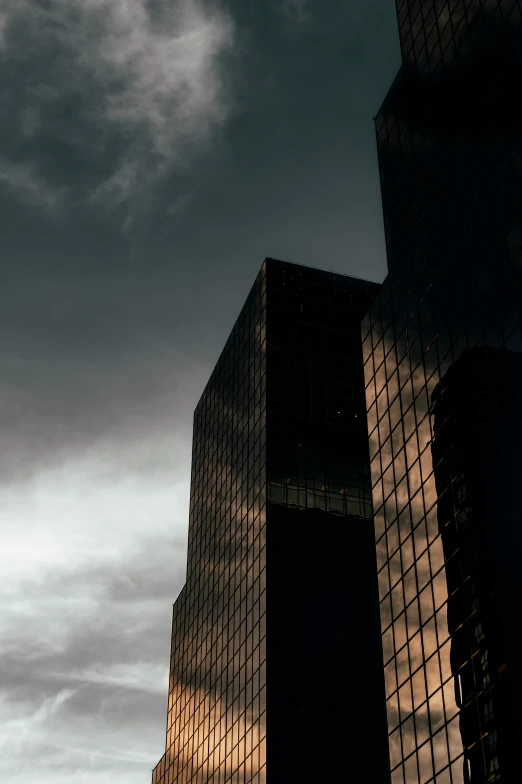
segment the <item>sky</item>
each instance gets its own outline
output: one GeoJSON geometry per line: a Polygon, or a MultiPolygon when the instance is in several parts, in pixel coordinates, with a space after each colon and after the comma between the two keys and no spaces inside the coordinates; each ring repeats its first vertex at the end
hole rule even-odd
{"type": "Polygon", "coordinates": [[[393,0],[51,0],[0,0],[0,570],[0,780],[6,784],[145,784],[164,749],[172,604],[185,579],[192,413],[264,257],[269,256],[381,281],[386,267],[373,119],[400,64],[393,0]]]}

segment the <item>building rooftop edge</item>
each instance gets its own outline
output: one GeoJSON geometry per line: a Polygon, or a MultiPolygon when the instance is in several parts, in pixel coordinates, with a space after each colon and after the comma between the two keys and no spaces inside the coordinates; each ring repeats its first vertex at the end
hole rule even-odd
{"type": "Polygon", "coordinates": [[[381,283],[345,273],[337,272],[334,271],[294,262],[290,262],[272,257],[264,257],[263,264],[267,262],[275,262],[286,266],[300,268],[323,274],[330,275],[371,285],[376,286],[383,285],[381,283]]]}

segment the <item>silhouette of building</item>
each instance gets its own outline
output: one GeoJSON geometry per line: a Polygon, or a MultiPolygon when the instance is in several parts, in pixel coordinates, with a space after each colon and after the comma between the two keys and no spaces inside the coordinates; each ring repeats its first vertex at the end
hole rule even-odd
{"type": "Polygon", "coordinates": [[[520,756],[517,741],[522,735],[520,651],[522,632],[512,618],[514,598],[522,593],[522,573],[519,560],[522,543],[519,484],[522,473],[522,451],[512,435],[522,432],[522,355],[486,346],[466,349],[433,391],[434,436],[432,448],[435,482],[438,496],[437,513],[444,556],[448,595],[448,627],[451,638],[450,659],[455,685],[462,741],[467,750],[470,781],[484,781],[484,773],[493,780],[516,781],[520,775],[520,756]]]}
{"type": "MultiPolygon", "coordinates": [[[[522,763],[515,721],[502,737],[487,734],[489,705],[479,665],[485,644],[474,637],[474,619],[489,625],[487,651],[502,651],[499,628],[514,624],[505,611],[492,632],[486,594],[480,596],[481,608],[472,610],[472,575],[466,541],[480,541],[478,514],[474,514],[471,540],[462,538],[457,522],[461,509],[453,500],[460,491],[448,444],[444,445],[442,415],[446,405],[435,388],[457,378],[466,364],[463,351],[483,346],[520,355],[522,348],[522,104],[518,98],[522,74],[522,15],[519,1],[405,0],[396,4],[403,64],[376,118],[379,162],[389,272],[363,324],[363,345],[386,693],[392,784],[480,784],[487,781],[518,782],[522,763]],[[442,462],[434,470],[433,456],[437,454],[437,439],[432,443],[436,426],[442,462]],[[451,566],[450,548],[458,549],[459,571],[451,566]],[[500,744],[511,744],[509,753],[500,752],[500,744]]],[[[473,374],[499,386],[497,395],[513,396],[514,373],[489,378],[495,364],[488,353],[473,353],[473,374]]],[[[499,542],[511,524],[494,516],[499,542]]],[[[520,450],[522,432],[512,433],[512,450],[520,450]]],[[[471,398],[459,401],[462,411],[475,408],[471,398]]],[[[491,483],[488,504],[492,505],[497,491],[491,483]]],[[[505,450],[502,467],[513,458],[505,450]]],[[[487,575],[479,590],[487,591],[487,575]]],[[[497,716],[508,715],[505,705],[497,716]]]]}
{"type": "Polygon", "coordinates": [[[153,773],[153,784],[256,783],[346,781],[366,778],[385,784],[389,778],[373,523],[372,518],[360,324],[379,287],[375,284],[279,261],[266,259],[195,411],[187,574],[186,584],[174,605],[166,751],[153,773]]]}

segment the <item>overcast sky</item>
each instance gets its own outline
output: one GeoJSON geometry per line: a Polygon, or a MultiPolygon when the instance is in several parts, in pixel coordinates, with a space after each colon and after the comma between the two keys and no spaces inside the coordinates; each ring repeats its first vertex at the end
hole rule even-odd
{"type": "Polygon", "coordinates": [[[0,0],[0,429],[0,621],[1,627],[0,780],[6,784],[149,784],[151,770],[164,751],[171,606],[184,580],[192,417],[194,407],[265,255],[381,281],[386,270],[373,119],[399,65],[394,0],[96,0],[0,0]]]}

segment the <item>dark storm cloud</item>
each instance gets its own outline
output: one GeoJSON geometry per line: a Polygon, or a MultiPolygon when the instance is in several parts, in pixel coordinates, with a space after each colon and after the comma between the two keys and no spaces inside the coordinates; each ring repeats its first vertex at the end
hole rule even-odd
{"type": "Polygon", "coordinates": [[[147,196],[147,186],[187,163],[183,159],[208,139],[214,127],[227,119],[229,96],[225,94],[219,58],[233,43],[233,22],[227,13],[217,5],[189,0],[175,4],[142,0],[62,1],[50,4],[32,0],[21,0],[3,11],[2,50],[12,69],[4,98],[4,114],[12,128],[9,168],[4,169],[4,182],[21,197],[40,195],[43,205],[48,207],[48,197],[40,177],[46,177],[52,195],[61,179],[64,187],[82,193],[82,186],[89,185],[87,193],[92,200],[115,205],[147,196]]]}
{"type": "Polygon", "coordinates": [[[9,473],[51,451],[78,450],[125,419],[126,432],[152,426],[171,389],[196,374],[200,390],[265,254],[372,278],[382,277],[384,270],[383,240],[371,118],[385,90],[395,58],[393,4],[380,0],[352,3],[348,9],[335,2],[183,4],[184,12],[172,17],[171,4],[147,4],[143,1],[51,4],[25,0],[3,11],[3,162],[0,177],[7,186],[0,216],[4,278],[0,296],[0,341],[6,434],[9,438],[9,473]],[[149,172],[126,185],[117,198],[101,204],[91,197],[105,191],[138,143],[163,154],[154,197],[148,187],[156,165],[138,157],[149,172]],[[21,430],[31,442],[18,457],[10,438],[21,430]],[[126,236],[120,231],[130,208],[135,219],[126,236]],[[199,152],[211,145],[198,159],[189,154],[196,136],[199,152]]]}
{"type": "MultiPolygon", "coordinates": [[[[176,4],[186,12],[173,16],[172,4],[162,4],[156,14],[165,21],[161,25],[145,1],[42,5],[33,0],[13,4],[4,23],[5,83],[3,93],[5,182],[21,199],[40,200],[47,211],[60,207],[76,240],[87,232],[75,219],[86,210],[105,221],[104,206],[122,204],[113,217],[119,227],[133,214],[130,243],[137,242],[136,258],[147,267],[165,263],[164,252],[171,242],[169,263],[199,263],[207,270],[216,257],[235,268],[248,257],[252,272],[267,253],[343,269],[367,267],[370,274],[381,278],[384,268],[379,197],[371,119],[384,95],[396,58],[393,4],[383,0],[351,3],[349,9],[336,2],[280,3],[176,4]],[[172,226],[170,207],[185,204],[182,225],[172,226]],[[153,238],[160,231],[160,253],[153,238]]],[[[129,255],[129,240],[114,255],[129,255]]],[[[54,267],[63,251],[46,260],[54,267]]]]}
{"type": "Polygon", "coordinates": [[[163,750],[171,604],[184,580],[192,411],[265,255],[376,279],[385,276],[384,246],[372,119],[399,64],[392,0],[307,0],[147,2],[143,0],[19,0],[0,9],[0,273],[0,385],[1,569],[3,706],[0,778],[8,784],[117,783],[145,782],[163,750]]]}

